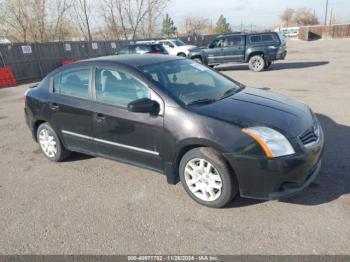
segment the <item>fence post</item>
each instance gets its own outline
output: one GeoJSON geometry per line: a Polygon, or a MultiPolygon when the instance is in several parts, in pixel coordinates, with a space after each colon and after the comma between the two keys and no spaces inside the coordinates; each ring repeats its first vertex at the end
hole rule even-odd
{"type": "Polygon", "coordinates": [[[0,56],[3,66],[3,67],[7,67],[6,66],[1,50],[0,52],[0,56]]]}
{"type": "Polygon", "coordinates": [[[43,78],[43,73],[41,61],[40,57],[38,55],[37,47],[37,43],[33,43],[34,51],[34,56],[35,60],[37,63],[39,67],[40,74],[40,78],[43,78]]]}

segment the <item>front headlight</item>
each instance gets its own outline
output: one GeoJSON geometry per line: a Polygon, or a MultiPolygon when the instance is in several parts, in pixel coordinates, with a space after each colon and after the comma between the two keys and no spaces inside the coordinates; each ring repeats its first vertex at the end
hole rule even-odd
{"type": "Polygon", "coordinates": [[[295,152],[292,146],[286,137],[277,131],[273,129],[266,127],[253,127],[249,128],[242,129],[242,132],[252,137],[263,149],[267,157],[271,158],[276,157],[285,156],[294,154],[295,152]]]}

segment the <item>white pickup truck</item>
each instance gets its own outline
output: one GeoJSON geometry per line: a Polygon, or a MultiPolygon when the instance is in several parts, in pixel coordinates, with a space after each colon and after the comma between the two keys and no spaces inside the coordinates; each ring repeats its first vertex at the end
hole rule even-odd
{"type": "Polygon", "coordinates": [[[197,47],[193,45],[187,45],[182,41],[179,39],[167,39],[163,40],[160,40],[156,42],[159,43],[163,45],[170,55],[176,56],[180,56],[187,57],[190,52],[191,48],[192,49],[197,47]]]}

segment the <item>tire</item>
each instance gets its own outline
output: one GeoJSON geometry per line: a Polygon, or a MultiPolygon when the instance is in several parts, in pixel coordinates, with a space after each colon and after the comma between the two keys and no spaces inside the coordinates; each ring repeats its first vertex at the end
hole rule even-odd
{"type": "Polygon", "coordinates": [[[60,162],[67,158],[70,154],[70,152],[64,148],[63,144],[62,143],[53,129],[48,123],[44,123],[39,126],[39,127],[37,131],[37,140],[45,157],[54,162],[60,162]],[[50,143],[50,148],[45,148],[46,143],[50,143]]]}
{"type": "Polygon", "coordinates": [[[192,60],[200,64],[203,64],[202,59],[199,57],[195,57],[197,58],[193,58],[192,60]]]}
{"type": "Polygon", "coordinates": [[[269,69],[270,65],[271,67],[272,62],[270,61],[265,61],[265,65],[264,68],[265,70],[269,69]]]}
{"type": "Polygon", "coordinates": [[[249,60],[249,69],[252,71],[256,72],[260,72],[264,70],[265,66],[265,60],[262,55],[254,55],[256,56],[252,56],[249,60]]]}
{"type": "Polygon", "coordinates": [[[211,68],[214,68],[216,66],[214,65],[207,65],[211,68]]]}
{"type": "Polygon", "coordinates": [[[238,184],[234,174],[231,171],[225,160],[221,155],[211,148],[202,147],[193,149],[186,153],[180,161],[179,172],[180,179],[184,188],[188,195],[198,203],[205,206],[213,208],[221,208],[228,204],[238,193],[238,184]],[[214,188],[210,186],[214,184],[214,188]]]}
{"type": "Polygon", "coordinates": [[[183,57],[187,57],[186,54],[182,53],[179,53],[177,56],[183,57]]]}

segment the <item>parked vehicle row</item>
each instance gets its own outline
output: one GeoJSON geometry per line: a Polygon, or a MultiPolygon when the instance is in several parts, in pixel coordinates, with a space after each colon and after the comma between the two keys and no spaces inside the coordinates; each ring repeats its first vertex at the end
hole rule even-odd
{"type": "Polygon", "coordinates": [[[189,196],[199,203],[211,207],[224,207],[238,194],[244,197],[263,199],[277,199],[295,194],[307,187],[315,178],[321,167],[321,157],[324,145],[324,136],[319,122],[309,107],[295,100],[269,92],[247,87],[205,66],[185,58],[172,56],[145,54],[103,57],[82,61],[59,68],[51,73],[37,86],[27,91],[25,95],[25,118],[34,140],[39,143],[44,155],[51,161],[63,161],[73,151],[124,162],[153,170],[165,174],[168,182],[175,185],[180,180],[189,196]]]}
{"type": "Polygon", "coordinates": [[[186,57],[200,63],[213,67],[221,64],[230,63],[248,63],[250,69],[255,72],[260,72],[269,68],[273,61],[283,59],[287,56],[286,43],[284,36],[275,32],[264,32],[266,33],[243,34],[232,34],[220,36],[216,38],[205,48],[201,48],[191,45],[187,45],[178,39],[170,39],[155,41],[138,42],[121,48],[117,54],[143,54],[150,53],[167,54],[177,56],[186,57]],[[152,51],[156,47],[157,51],[152,51]]]}
{"type": "Polygon", "coordinates": [[[211,42],[207,48],[193,50],[189,55],[190,57],[200,59],[204,63],[212,67],[218,65],[226,63],[248,63],[251,70],[255,72],[260,72],[269,68],[273,61],[284,59],[287,54],[285,38],[281,35],[274,32],[268,32],[270,33],[248,34],[232,34],[218,37],[211,42]]]}

